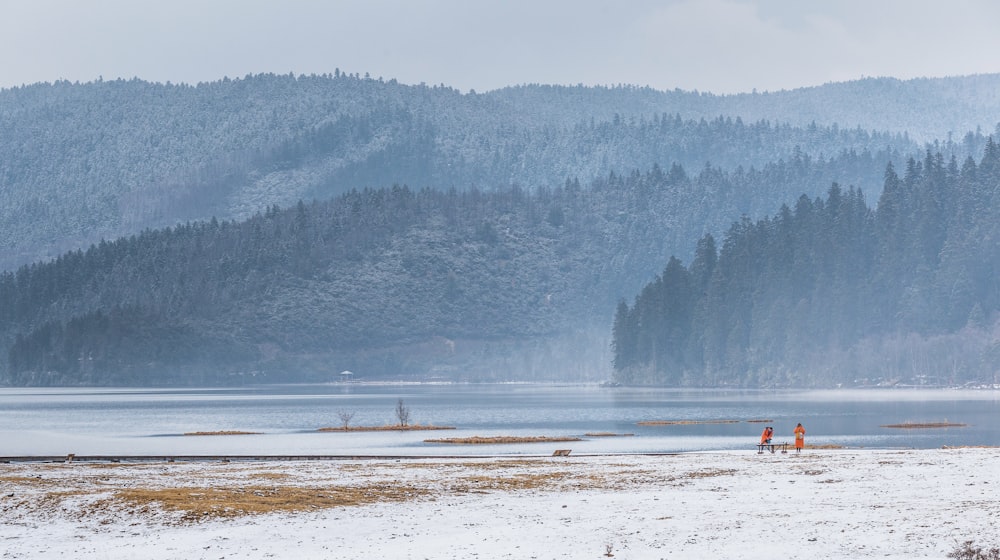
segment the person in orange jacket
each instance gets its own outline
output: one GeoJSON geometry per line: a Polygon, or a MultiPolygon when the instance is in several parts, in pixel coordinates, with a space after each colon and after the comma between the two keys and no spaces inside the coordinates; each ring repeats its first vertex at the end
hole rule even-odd
{"type": "Polygon", "coordinates": [[[804,440],[805,430],[801,423],[798,423],[794,430],[795,438],[795,448],[797,453],[800,453],[804,445],[804,440]]]}
{"type": "Polygon", "coordinates": [[[760,443],[762,445],[766,444],[770,444],[773,434],[773,428],[768,426],[762,431],[760,443]]]}

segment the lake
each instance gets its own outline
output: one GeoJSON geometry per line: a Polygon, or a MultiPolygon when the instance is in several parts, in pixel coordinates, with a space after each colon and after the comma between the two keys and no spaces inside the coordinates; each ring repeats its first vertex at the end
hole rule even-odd
{"type": "Polygon", "coordinates": [[[549,454],[556,448],[569,448],[575,453],[650,453],[742,449],[753,450],[764,425],[773,425],[777,442],[792,441],[792,430],[799,421],[805,426],[807,444],[878,448],[934,448],[944,446],[1000,445],[1000,391],[935,389],[784,391],[691,390],[546,384],[459,385],[451,384],[375,384],[347,383],[211,389],[0,388],[0,456],[53,455],[440,455],[549,454]],[[342,425],[341,413],[352,414],[350,426],[382,426],[398,423],[395,408],[400,398],[410,413],[411,424],[454,426],[456,430],[438,431],[324,433],[317,428],[342,425]],[[576,442],[476,446],[424,443],[429,438],[471,436],[576,436],[584,439],[576,442]],[[884,428],[885,424],[942,422],[967,424],[963,427],[923,429],[884,428]],[[646,426],[638,422],[675,420],[702,422],[732,420],[736,422],[646,426]],[[187,432],[252,431],[252,435],[184,436],[187,432]],[[595,433],[620,434],[615,436],[586,436],[595,433]]]}

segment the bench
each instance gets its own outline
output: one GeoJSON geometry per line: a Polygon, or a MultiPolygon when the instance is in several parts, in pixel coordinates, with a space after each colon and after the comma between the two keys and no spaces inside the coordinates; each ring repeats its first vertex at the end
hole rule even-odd
{"type": "Polygon", "coordinates": [[[780,448],[782,454],[786,454],[789,443],[785,442],[780,443],[761,443],[757,444],[758,450],[758,454],[764,454],[765,449],[769,450],[772,454],[775,453],[776,448],[780,448]]]}
{"type": "Polygon", "coordinates": [[[568,449],[558,449],[554,451],[553,456],[569,456],[572,450],[568,449]]]}

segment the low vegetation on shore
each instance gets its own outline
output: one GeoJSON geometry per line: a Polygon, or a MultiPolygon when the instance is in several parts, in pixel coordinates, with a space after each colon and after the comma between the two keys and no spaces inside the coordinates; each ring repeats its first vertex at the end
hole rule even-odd
{"type": "Polygon", "coordinates": [[[440,430],[453,430],[457,428],[450,426],[420,425],[421,424],[407,425],[396,424],[398,425],[368,426],[350,426],[328,427],[321,427],[316,431],[323,432],[367,432],[390,431],[417,431],[440,430]]]}
{"type": "Polygon", "coordinates": [[[491,444],[543,443],[548,442],[562,442],[583,441],[578,437],[568,436],[564,437],[538,436],[528,436],[524,437],[512,436],[491,436],[487,437],[477,436],[472,437],[452,438],[428,439],[424,440],[425,443],[466,444],[474,445],[491,444]]]}
{"type": "Polygon", "coordinates": [[[723,419],[719,419],[715,420],[659,420],[639,421],[636,425],[645,426],[674,425],[686,425],[709,424],[730,424],[739,423],[739,420],[723,419]]]}
{"type": "Polygon", "coordinates": [[[880,427],[886,428],[905,429],[923,429],[938,428],[961,427],[968,426],[964,423],[938,422],[928,422],[924,423],[916,422],[904,422],[904,423],[880,425],[880,427]]]}
{"type": "Polygon", "coordinates": [[[183,433],[186,436],[218,436],[241,435],[255,435],[261,432],[255,432],[232,430],[222,430],[220,431],[200,431],[183,433]]]}

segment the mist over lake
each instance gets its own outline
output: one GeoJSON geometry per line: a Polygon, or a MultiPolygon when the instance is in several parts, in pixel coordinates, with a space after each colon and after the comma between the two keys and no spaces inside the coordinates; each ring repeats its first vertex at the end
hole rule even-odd
{"type": "Polygon", "coordinates": [[[611,388],[592,385],[321,384],[215,389],[0,389],[0,436],[4,443],[0,455],[237,455],[435,455],[550,454],[557,448],[571,448],[573,453],[658,453],[743,449],[753,452],[763,426],[775,426],[775,442],[792,442],[792,428],[800,421],[807,428],[807,445],[876,448],[937,448],[945,446],[990,446],[1000,444],[1000,426],[994,421],[1000,409],[1000,393],[993,390],[926,389],[813,391],[684,390],[647,388],[611,388]],[[394,410],[400,398],[411,413],[410,424],[455,427],[446,432],[404,431],[321,433],[318,428],[342,425],[338,413],[351,413],[351,426],[386,426],[398,423],[394,410]],[[423,440],[442,436],[448,437],[495,436],[573,436],[582,441],[502,445],[429,444],[423,440]],[[960,427],[917,429],[886,428],[882,426],[903,423],[965,424],[960,427]],[[190,436],[185,433],[228,431],[252,432],[245,435],[190,436]],[[689,421],[673,425],[638,425],[649,421],[689,421]]]}

